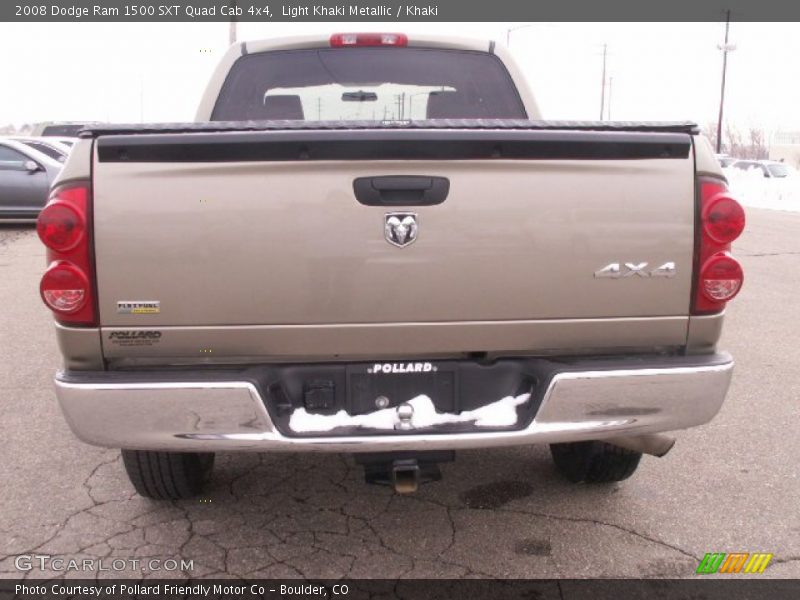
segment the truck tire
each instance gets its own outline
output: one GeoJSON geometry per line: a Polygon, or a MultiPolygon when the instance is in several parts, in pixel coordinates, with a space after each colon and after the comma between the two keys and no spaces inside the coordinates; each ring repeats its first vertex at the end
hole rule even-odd
{"type": "Polygon", "coordinates": [[[185,453],[127,450],[122,450],[123,461],[128,477],[138,494],[153,499],[183,499],[190,498],[200,493],[210,477],[214,461],[214,453],[185,453]]]}
{"type": "Polygon", "coordinates": [[[626,479],[634,473],[642,457],[641,453],[619,447],[600,441],[588,441],[584,442],[550,444],[551,453],[557,470],[572,483],[605,483],[621,481],[626,479]]]}

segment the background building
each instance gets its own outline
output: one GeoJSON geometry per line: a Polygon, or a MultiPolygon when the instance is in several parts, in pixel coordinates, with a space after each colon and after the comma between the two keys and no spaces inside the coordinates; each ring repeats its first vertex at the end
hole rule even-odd
{"type": "Polygon", "coordinates": [[[781,132],[775,134],[770,145],[769,152],[769,159],[774,160],[781,160],[796,168],[800,168],[800,131],[794,132],[781,132]]]}

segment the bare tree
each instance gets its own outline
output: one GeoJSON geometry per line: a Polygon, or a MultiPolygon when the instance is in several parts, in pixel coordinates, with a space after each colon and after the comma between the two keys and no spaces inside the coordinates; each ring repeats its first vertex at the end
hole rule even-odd
{"type": "MultiPolygon", "coordinates": [[[[756,125],[751,125],[747,130],[746,136],[735,126],[728,123],[725,128],[720,151],[736,158],[756,160],[765,159],[769,156],[769,146],[765,129],[756,125]]],[[[716,122],[710,122],[702,129],[702,133],[708,138],[713,147],[717,146],[716,142],[717,126],[716,122]]]]}
{"type": "MultiPolygon", "coordinates": [[[[747,130],[747,137],[745,138],[737,127],[727,123],[725,127],[725,133],[722,137],[721,151],[735,158],[746,158],[752,160],[761,160],[769,157],[769,137],[765,129],[757,125],[751,125],[747,130]]],[[[717,146],[717,124],[713,122],[706,124],[701,131],[715,149],[717,146]]]]}
{"type": "Polygon", "coordinates": [[[766,136],[764,130],[760,128],[750,126],[749,133],[750,141],[748,151],[751,159],[764,159],[768,158],[769,152],[768,147],[765,141],[766,136]]]}
{"type": "Polygon", "coordinates": [[[702,130],[702,134],[711,142],[712,147],[716,148],[717,144],[717,129],[716,122],[708,122],[702,130]]]}
{"type": "Polygon", "coordinates": [[[744,146],[741,134],[738,129],[728,123],[725,128],[725,135],[723,138],[723,149],[731,156],[739,158],[747,158],[744,155],[744,146]]]}

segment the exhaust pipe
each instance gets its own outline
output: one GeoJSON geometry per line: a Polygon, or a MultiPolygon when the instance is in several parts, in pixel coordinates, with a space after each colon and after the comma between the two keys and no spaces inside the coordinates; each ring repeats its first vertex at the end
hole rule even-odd
{"type": "Polygon", "coordinates": [[[411,459],[407,460],[397,460],[392,463],[391,482],[396,493],[401,494],[407,494],[414,493],[418,490],[420,479],[420,468],[417,460],[411,459]]]}
{"type": "Polygon", "coordinates": [[[672,448],[677,440],[673,437],[665,434],[658,433],[636,436],[630,436],[610,438],[603,441],[630,450],[659,457],[665,456],[672,448]]]}

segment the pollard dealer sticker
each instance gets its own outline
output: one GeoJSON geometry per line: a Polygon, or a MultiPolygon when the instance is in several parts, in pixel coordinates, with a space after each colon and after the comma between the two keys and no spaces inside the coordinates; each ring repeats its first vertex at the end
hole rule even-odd
{"type": "Polygon", "coordinates": [[[152,346],[158,343],[162,335],[162,331],[132,330],[117,330],[109,333],[108,338],[108,342],[117,346],[129,347],[130,346],[152,346]]]}
{"type": "Polygon", "coordinates": [[[156,314],[160,313],[160,301],[117,301],[117,314],[156,314]]]}

